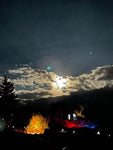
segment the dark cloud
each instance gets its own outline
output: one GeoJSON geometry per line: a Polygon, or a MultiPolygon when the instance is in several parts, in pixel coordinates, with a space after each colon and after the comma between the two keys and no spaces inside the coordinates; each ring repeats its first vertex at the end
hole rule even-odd
{"type": "Polygon", "coordinates": [[[50,93],[46,91],[47,92],[42,92],[38,93],[36,92],[32,93],[23,91],[24,92],[22,92],[18,95],[19,97],[18,96],[19,100],[28,101],[29,100],[33,101],[41,98],[46,95],[51,96],[51,94],[50,93]]]}

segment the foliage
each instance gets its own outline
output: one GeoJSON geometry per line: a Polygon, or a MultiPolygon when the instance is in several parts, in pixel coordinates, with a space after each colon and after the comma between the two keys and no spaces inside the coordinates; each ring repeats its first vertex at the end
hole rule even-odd
{"type": "Polygon", "coordinates": [[[16,102],[17,95],[15,94],[14,87],[13,83],[7,79],[6,75],[5,73],[4,78],[0,86],[0,111],[5,112],[11,112],[14,108],[17,103],[17,100],[16,102]]]}

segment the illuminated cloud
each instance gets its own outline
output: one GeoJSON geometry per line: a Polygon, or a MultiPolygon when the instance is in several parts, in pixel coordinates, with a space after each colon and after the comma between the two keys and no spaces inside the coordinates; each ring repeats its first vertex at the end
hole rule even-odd
{"type": "MultiPolygon", "coordinates": [[[[58,83],[55,83],[57,78],[61,77],[53,72],[49,72],[45,70],[34,69],[29,66],[25,66],[20,68],[9,70],[8,71],[11,77],[11,81],[14,83],[16,92],[21,99],[24,100],[32,100],[41,98],[56,97],[56,96],[69,95],[71,91],[72,92],[76,92],[80,90],[85,90],[85,91],[103,88],[108,87],[113,87],[113,66],[111,65],[112,66],[107,66],[99,67],[94,70],[90,71],[92,72],[88,74],[83,74],[77,77],[67,76],[62,76],[61,79],[65,80],[65,86],[54,86],[58,83]]],[[[0,77],[1,80],[3,78],[1,77],[0,77]]]]}

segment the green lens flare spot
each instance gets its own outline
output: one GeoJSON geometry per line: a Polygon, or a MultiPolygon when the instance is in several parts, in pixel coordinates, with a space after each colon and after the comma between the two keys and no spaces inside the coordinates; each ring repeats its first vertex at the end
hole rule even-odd
{"type": "Polygon", "coordinates": [[[49,72],[51,70],[51,66],[48,66],[47,69],[49,72]]]}

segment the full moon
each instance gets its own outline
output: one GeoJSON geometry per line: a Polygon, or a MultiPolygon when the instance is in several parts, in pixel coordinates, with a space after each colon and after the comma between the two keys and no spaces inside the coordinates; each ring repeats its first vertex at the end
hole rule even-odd
{"type": "Polygon", "coordinates": [[[63,76],[58,76],[55,80],[55,84],[54,82],[55,87],[60,88],[60,89],[66,86],[67,79],[62,77],[63,76]]]}

